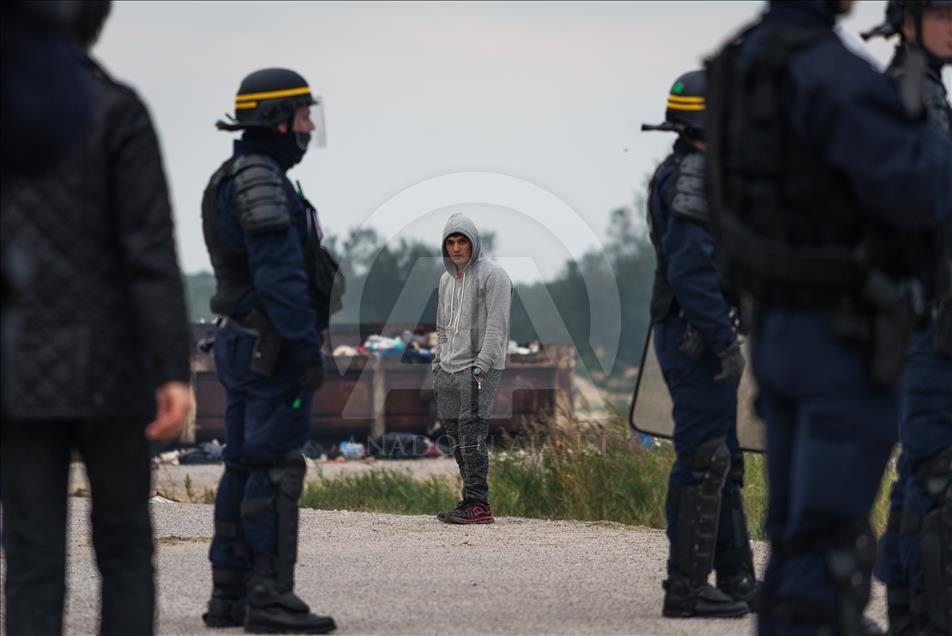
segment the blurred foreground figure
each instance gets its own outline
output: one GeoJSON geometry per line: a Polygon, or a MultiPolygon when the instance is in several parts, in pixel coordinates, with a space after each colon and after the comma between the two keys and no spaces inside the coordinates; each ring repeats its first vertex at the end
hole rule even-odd
{"type": "MultiPolygon", "coordinates": [[[[30,277],[17,302],[21,325],[16,335],[10,399],[0,441],[3,508],[3,546],[6,554],[5,625],[7,635],[45,635],[62,633],[68,474],[71,455],[76,450],[85,462],[91,490],[93,542],[102,579],[102,634],[152,634],[154,619],[153,547],[148,502],[151,475],[148,439],[173,441],[183,428],[190,403],[189,339],[180,272],[177,263],[166,183],[155,133],[144,105],[132,90],[114,81],[87,55],[79,57],[93,97],[95,119],[79,145],[62,163],[39,176],[5,175],[2,196],[2,243],[4,254],[14,246],[30,255],[30,277]]],[[[74,25],[75,36],[84,51],[94,43],[111,6],[106,2],[79,2],[74,25]]]]}
{"type": "Polygon", "coordinates": [[[298,503],[307,469],[301,450],[309,434],[312,399],[324,376],[321,332],[339,303],[331,298],[333,275],[320,244],[323,233],[315,210],[284,174],[302,160],[312,140],[323,145],[323,110],[303,77],[288,69],[264,69],[248,75],[241,83],[235,100],[235,117],[230,123],[218,122],[219,129],[244,131],[231,156],[212,176],[202,202],[204,235],[217,282],[210,309],[224,318],[214,340],[216,374],[226,389],[224,470],[216,496],[214,537],[210,550],[214,588],[203,620],[210,627],[244,626],[251,633],[326,633],[336,628],[332,618],[311,613],[307,604],[293,592],[298,539],[298,503]]]}
{"type": "Polygon", "coordinates": [[[705,187],[705,71],[688,71],[675,81],[668,96],[664,124],[641,128],[679,133],[672,152],[655,171],[649,186],[649,228],[658,263],[651,304],[655,351],[674,404],[675,425],[673,438],[677,455],[671,471],[665,508],[670,549],[663,613],[666,617],[736,617],[746,615],[757,588],[741,491],[744,477],[743,452],[739,449],[736,425],[738,385],[746,364],[730,317],[733,303],[714,264],[714,240],[710,234],[705,187]],[[717,572],[717,588],[707,584],[712,567],[717,572]]]}
{"type": "MultiPolygon", "coordinates": [[[[79,4],[62,0],[31,2],[13,0],[0,5],[0,42],[2,49],[0,60],[0,97],[2,157],[0,164],[4,191],[9,175],[37,175],[52,169],[82,140],[92,114],[87,76],[69,30],[79,4]]],[[[26,254],[11,247],[4,249],[0,263],[0,396],[0,416],[6,412],[6,402],[11,395],[10,382],[17,320],[14,306],[28,275],[29,260],[26,254]]]]}
{"type": "Polygon", "coordinates": [[[769,496],[765,528],[771,543],[771,555],[763,582],[758,626],[760,634],[864,634],[873,630],[863,618],[876,551],[868,516],[896,437],[900,380],[911,335],[926,311],[925,282],[933,265],[916,258],[937,233],[952,238],[952,142],[932,125],[911,115],[889,80],[846,49],[834,32],[836,15],[849,9],[851,2],[822,0],[772,1],[762,19],[721,50],[709,69],[709,178],[713,222],[726,263],[726,276],[757,301],[752,337],[752,362],[760,391],[759,404],[766,422],[769,496]]]}
{"type": "MultiPolygon", "coordinates": [[[[910,636],[952,633],[952,251],[949,243],[936,234],[935,241],[919,254],[926,264],[933,263],[931,275],[925,280],[927,295],[935,299],[928,309],[926,323],[913,335],[903,381],[900,408],[900,438],[902,452],[898,461],[899,480],[893,486],[886,532],[881,541],[877,575],[887,587],[890,635],[910,636]]],[[[924,0],[900,2],[893,0],[888,3],[885,23],[866,35],[899,36],[901,40],[886,72],[913,115],[921,114],[936,127],[937,133],[952,139],[952,112],[941,77],[942,66],[952,63],[952,0],[924,0]]]]}

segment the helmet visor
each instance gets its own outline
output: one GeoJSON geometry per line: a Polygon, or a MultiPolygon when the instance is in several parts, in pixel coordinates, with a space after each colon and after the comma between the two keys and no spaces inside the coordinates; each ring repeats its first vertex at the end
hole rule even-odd
{"type": "Polygon", "coordinates": [[[314,128],[310,135],[310,147],[326,148],[327,144],[327,136],[324,109],[324,101],[322,96],[314,96],[313,102],[309,107],[309,121],[313,124],[314,128]]]}

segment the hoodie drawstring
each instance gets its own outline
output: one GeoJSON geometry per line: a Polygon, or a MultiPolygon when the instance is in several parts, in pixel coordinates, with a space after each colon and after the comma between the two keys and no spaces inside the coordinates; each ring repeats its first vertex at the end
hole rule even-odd
{"type": "MultiPolygon", "coordinates": [[[[460,291],[458,305],[458,309],[456,313],[454,330],[454,334],[458,336],[459,325],[461,317],[463,304],[463,294],[465,286],[466,271],[464,270],[461,278],[457,282],[458,287],[459,285],[460,291]]],[[[454,300],[456,300],[456,296],[454,292],[454,300]]],[[[451,307],[451,314],[452,312],[452,305],[451,307]]]]}

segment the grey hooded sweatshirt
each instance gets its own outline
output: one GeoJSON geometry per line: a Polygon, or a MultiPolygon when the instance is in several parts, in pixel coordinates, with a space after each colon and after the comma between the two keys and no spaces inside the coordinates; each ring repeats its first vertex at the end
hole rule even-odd
{"type": "Polygon", "coordinates": [[[437,326],[438,345],[434,352],[433,369],[438,365],[445,371],[453,373],[476,366],[485,374],[490,368],[505,369],[512,288],[511,279],[504,270],[487,259],[481,251],[480,237],[474,223],[465,215],[457,213],[450,217],[443,230],[442,247],[443,262],[447,271],[440,278],[438,295],[437,326]],[[457,233],[466,236],[472,247],[471,257],[460,276],[456,268],[445,247],[447,237],[457,233]]]}

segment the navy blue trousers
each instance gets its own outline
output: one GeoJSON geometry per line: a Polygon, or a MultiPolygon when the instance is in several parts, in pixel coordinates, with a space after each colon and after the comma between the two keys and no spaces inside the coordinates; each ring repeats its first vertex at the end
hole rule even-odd
{"type": "MultiPolygon", "coordinates": [[[[830,318],[817,312],[772,309],[765,312],[753,336],[753,368],[760,390],[759,406],[766,421],[769,495],[765,530],[772,543],[785,545],[814,538],[821,540],[839,535],[845,527],[866,523],[897,435],[898,391],[875,388],[870,384],[865,353],[861,345],[846,342],[834,334],[830,318]]],[[[808,548],[782,555],[772,549],[762,589],[766,598],[778,602],[809,603],[835,613],[839,596],[822,548],[808,548]]],[[[798,635],[817,634],[818,625],[786,623],[767,612],[760,613],[758,627],[760,635],[798,635]]]]}
{"type": "Polygon", "coordinates": [[[280,355],[274,372],[269,378],[251,371],[250,367],[254,338],[226,325],[217,332],[214,350],[217,374],[227,393],[223,456],[226,466],[216,497],[215,520],[240,527],[239,537],[216,532],[210,550],[210,560],[215,568],[248,569],[250,565],[249,557],[275,554],[278,517],[272,508],[241,518],[241,500],[268,499],[275,493],[268,472],[285,452],[302,448],[308,435],[313,393],[300,389],[302,370],[285,349],[280,355]]]}
{"type": "MultiPolygon", "coordinates": [[[[890,499],[891,515],[895,511],[923,514],[931,510],[935,504],[927,493],[922,479],[914,474],[930,459],[944,449],[952,446],[952,357],[937,352],[933,345],[934,325],[914,334],[909,351],[902,389],[900,415],[900,438],[902,450],[898,463],[899,478],[892,488],[890,499]]],[[[922,569],[918,538],[910,534],[900,534],[897,528],[891,528],[882,536],[877,576],[886,586],[907,588],[914,593],[922,592],[922,569]]]]}
{"type": "MultiPolygon", "coordinates": [[[[678,487],[698,485],[699,481],[693,474],[685,458],[690,457],[703,442],[723,436],[732,455],[732,463],[743,462],[736,435],[737,384],[713,382],[713,378],[720,370],[720,360],[708,346],[700,360],[694,362],[678,349],[687,323],[683,318],[673,315],[654,325],[654,340],[655,352],[673,402],[673,416],[675,423],[673,438],[676,456],[669,478],[669,492],[678,487]]],[[[733,525],[733,517],[728,510],[722,508],[718,526],[716,552],[733,548],[737,534],[733,525]]],[[[677,510],[669,496],[665,506],[669,541],[676,535],[677,510]]],[[[721,495],[740,491],[743,484],[736,471],[730,471],[721,495]]],[[[735,564],[720,566],[718,576],[736,575],[738,569],[735,564]]],[[[673,564],[669,561],[669,573],[688,577],[688,573],[673,571],[673,564]]]]}

